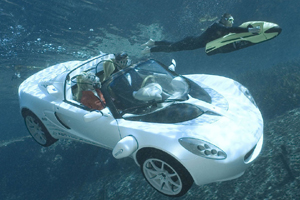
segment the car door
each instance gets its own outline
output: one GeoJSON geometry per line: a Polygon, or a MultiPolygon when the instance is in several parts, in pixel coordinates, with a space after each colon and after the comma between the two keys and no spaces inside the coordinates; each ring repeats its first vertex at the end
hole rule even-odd
{"type": "Polygon", "coordinates": [[[63,102],[58,106],[56,108],[56,116],[65,127],[69,129],[69,137],[89,143],[96,143],[96,144],[107,148],[112,149],[120,139],[120,135],[118,126],[117,122],[114,118],[110,112],[108,108],[106,108],[100,111],[92,111],[86,110],[80,107],[67,102],[63,102]]]}

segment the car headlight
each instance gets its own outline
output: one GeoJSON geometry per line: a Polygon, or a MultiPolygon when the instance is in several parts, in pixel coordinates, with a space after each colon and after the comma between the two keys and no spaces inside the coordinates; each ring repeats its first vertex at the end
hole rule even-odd
{"type": "Polygon", "coordinates": [[[218,147],[206,141],[194,138],[190,138],[186,137],[187,138],[181,138],[179,139],[179,143],[186,149],[191,152],[199,156],[204,157],[210,159],[214,159],[219,160],[226,159],[227,155],[225,152],[218,147]]]}
{"type": "Polygon", "coordinates": [[[246,87],[239,83],[235,81],[235,85],[237,85],[237,86],[242,93],[257,107],[256,103],[250,92],[246,87]]]}

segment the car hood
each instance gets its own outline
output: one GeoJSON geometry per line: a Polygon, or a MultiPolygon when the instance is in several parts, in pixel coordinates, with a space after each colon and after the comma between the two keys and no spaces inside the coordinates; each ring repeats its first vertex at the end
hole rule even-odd
{"type": "Polygon", "coordinates": [[[134,125],[130,122],[121,120],[119,125],[124,127],[136,128],[143,131],[161,135],[169,138],[178,139],[186,137],[201,139],[216,145],[227,152],[230,145],[232,151],[239,149],[245,144],[250,145],[245,149],[251,149],[258,141],[261,137],[263,132],[263,120],[259,110],[239,89],[234,81],[224,77],[208,75],[187,75],[186,77],[198,84],[212,97],[212,102],[208,103],[192,97],[190,96],[187,101],[181,102],[184,104],[190,104],[199,108],[205,112],[201,115],[193,119],[183,122],[166,124],[143,122],[138,122],[134,125]]]}
{"type": "Polygon", "coordinates": [[[235,81],[231,79],[219,76],[209,75],[189,75],[187,77],[199,84],[213,96],[212,92],[218,93],[220,95],[217,99],[213,97],[211,104],[193,99],[188,100],[203,109],[207,109],[208,113],[203,115],[196,119],[190,121],[189,124],[191,128],[185,137],[191,137],[200,138],[208,141],[212,141],[217,145],[224,146],[227,142],[232,141],[243,143],[242,141],[247,141],[255,145],[262,135],[263,131],[263,121],[262,116],[259,110],[244,94],[238,87],[235,81]],[[209,117],[214,118],[210,122],[206,120],[206,123],[199,123],[199,119],[209,117]],[[220,116],[213,116],[217,114],[220,116]],[[201,129],[201,131],[196,131],[201,129]]]}

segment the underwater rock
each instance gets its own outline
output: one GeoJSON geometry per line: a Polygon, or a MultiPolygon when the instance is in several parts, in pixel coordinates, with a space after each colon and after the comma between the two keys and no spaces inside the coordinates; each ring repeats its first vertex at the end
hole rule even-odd
{"type": "Polygon", "coordinates": [[[234,79],[241,83],[249,89],[262,113],[263,117],[265,121],[271,119],[288,111],[299,107],[300,105],[300,62],[295,61],[291,62],[281,63],[267,69],[262,69],[248,72],[243,74],[237,75],[234,79]]]}

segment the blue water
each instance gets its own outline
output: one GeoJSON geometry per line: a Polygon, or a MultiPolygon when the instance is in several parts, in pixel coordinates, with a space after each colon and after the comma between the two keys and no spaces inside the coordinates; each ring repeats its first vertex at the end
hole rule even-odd
{"type": "MultiPolygon", "coordinates": [[[[240,74],[263,69],[270,69],[279,64],[291,62],[299,63],[300,28],[299,23],[299,4],[298,0],[285,1],[281,0],[232,0],[228,1],[214,0],[198,0],[194,1],[180,0],[133,0],[129,2],[118,0],[70,0],[66,1],[56,0],[9,0],[0,2],[0,70],[1,95],[0,100],[1,119],[0,150],[3,163],[0,163],[0,199],[109,199],[110,195],[113,199],[129,199],[131,195],[136,195],[130,199],[138,199],[139,193],[151,191],[147,198],[166,199],[154,191],[147,185],[138,169],[131,160],[114,160],[109,151],[79,144],[72,146],[68,149],[59,149],[45,150],[37,145],[33,140],[26,138],[24,143],[17,140],[29,136],[19,111],[18,96],[17,91],[19,84],[33,73],[54,64],[71,60],[84,60],[96,55],[101,51],[108,53],[116,53],[122,51],[127,51],[134,62],[144,58],[139,53],[142,49],[139,45],[145,42],[152,36],[175,41],[187,36],[201,34],[201,30],[213,23],[209,21],[200,23],[200,17],[218,18],[225,12],[230,12],[235,18],[235,26],[247,21],[263,20],[279,24],[283,30],[280,36],[270,41],[231,53],[207,56],[203,49],[171,53],[156,53],[150,56],[167,64],[174,58],[178,66],[176,71],[182,74],[197,73],[204,73],[215,74],[232,78],[240,74]],[[140,187],[136,189],[134,184],[130,186],[130,181],[124,185],[120,184],[111,185],[107,188],[97,181],[94,175],[107,181],[123,181],[117,178],[123,170],[127,170],[132,176],[132,182],[139,183],[140,187]],[[90,188],[94,196],[88,197],[89,187],[93,187],[92,182],[98,183],[100,187],[90,188]],[[159,29],[153,29],[146,31],[140,27],[152,27],[153,24],[158,24],[159,29]],[[43,150],[45,158],[38,157],[43,150]],[[125,46],[121,41],[129,39],[125,46]],[[20,78],[16,77],[15,73],[20,74],[20,78]],[[113,187],[118,195],[113,194],[113,187]],[[113,41],[111,35],[117,36],[113,41]],[[82,156],[82,160],[78,159],[78,155],[82,156]],[[32,158],[41,158],[33,161],[32,158]],[[64,161],[59,161],[62,156],[64,161]]],[[[205,189],[193,187],[194,191],[201,190],[203,196],[199,198],[190,193],[184,199],[206,199],[204,195],[213,193],[212,188],[205,189]]],[[[235,193],[238,200],[243,196],[235,193]]],[[[215,198],[223,199],[219,193],[215,198]]],[[[214,187],[221,186],[214,183],[214,187]]]]}

